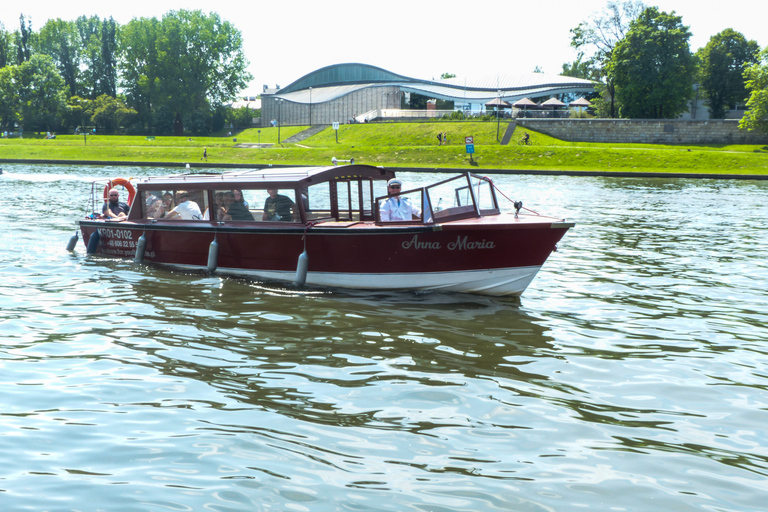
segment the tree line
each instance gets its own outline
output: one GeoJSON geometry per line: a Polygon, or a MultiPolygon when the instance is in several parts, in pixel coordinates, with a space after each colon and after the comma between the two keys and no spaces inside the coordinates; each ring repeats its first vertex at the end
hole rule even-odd
{"type": "Polygon", "coordinates": [[[178,10],[166,13],[162,18],[135,18],[123,26],[111,19],[81,16],[74,21],[50,20],[37,32],[33,31],[31,20],[22,13],[19,29],[10,32],[0,22],[0,129],[13,132],[15,127],[36,131],[64,131],[94,127],[103,133],[156,134],[205,134],[221,130],[227,122],[238,124],[252,116],[250,112],[232,112],[224,108],[252,80],[242,48],[242,35],[234,26],[214,13],[205,14],[201,11],[178,10]]]}
{"type": "Polygon", "coordinates": [[[696,84],[713,119],[724,119],[730,106],[745,105],[749,108],[741,122],[743,128],[768,130],[768,47],[762,51],[756,41],[746,39],[743,34],[728,28],[711,37],[707,45],[694,53],[690,48],[691,31],[675,13],[662,12],[656,7],[648,7],[638,0],[608,1],[606,8],[571,30],[571,45],[579,51],[577,61],[563,65],[563,74],[593,80],[597,85],[594,97],[590,99],[595,106],[597,117],[668,119],[675,118],[688,110],[691,100],[696,96],[696,84]]]}
{"type": "MultiPolygon", "coordinates": [[[[0,22],[0,130],[13,131],[15,126],[37,131],[63,131],[94,126],[104,133],[153,134],[206,134],[219,131],[228,123],[241,126],[249,123],[253,114],[246,108],[236,111],[223,108],[252,80],[242,48],[242,33],[214,13],[181,10],[168,12],[161,18],[135,18],[123,26],[111,19],[81,16],[74,21],[50,20],[36,33],[29,18],[21,14],[19,28],[11,33],[0,22]]],[[[592,80],[597,84],[593,102],[598,117],[672,119],[685,112],[696,94],[696,83],[712,118],[724,118],[730,106],[747,104],[748,109],[740,123],[744,128],[768,130],[768,51],[730,28],[713,36],[706,46],[693,53],[690,48],[691,32],[678,15],[650,7],[637,0],[610,0],[604,9],[571,30],[571,45],[580,52],[576,62],[564,64],[562,74],[592,80]]]]}

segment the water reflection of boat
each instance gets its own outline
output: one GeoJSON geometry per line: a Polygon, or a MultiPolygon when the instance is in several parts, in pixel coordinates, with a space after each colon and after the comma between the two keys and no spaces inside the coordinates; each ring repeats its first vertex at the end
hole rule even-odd
{"type": "MultiPolygon", "coordinates": [[[[421,216],[393,222],[382,222],[381,209],[388,198],[386,185],[395,172],[367,165],[342,166],[239,171],[216,174],[187,174],[147,178],[129,186],[131,208],[127,219],[112,220],[100,219],[97,211],[79,223],[89,253],[170,265],[183,269],[215,271],[222,274],[328,287],[383,290],[433,290],[502,296],[522,294],[572,223],[518,209],[514,214],[501,212],[492,180],[469,172],[428,186],[402,192],[398,197],[420,207],[421,216]],[[173,205],[189,202],[196,218],[169,218],[152,210],[163,197],[172,197],[173,205]],[[278,202],[276,212],[269,207],[278,202]]],[[[91,201],[94,206],[103,204],[100,197],[91,201]]],[[[111,184],[104,188],[104,202],[106,198],[111,184]]]]}

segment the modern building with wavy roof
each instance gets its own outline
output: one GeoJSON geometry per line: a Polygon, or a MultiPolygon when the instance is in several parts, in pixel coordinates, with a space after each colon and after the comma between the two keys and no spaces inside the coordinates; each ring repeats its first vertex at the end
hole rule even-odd
{"type": "MultiPolygon", "coordinates": [[[[500,99],[511,103],[524,98],[547,98],[559,95],[570,95],[574,98],[594,91],[594,82],[571,77],[538,73],[498,74],[474,78],[459,77],[442,80],[427,80],[403,76],[375,66],[357,63],[345,63],[324,67],[309,73],[283,88],[265,89],[262,95],[262,124],[266,125],[273,121],[282,125],[300,125],[346,123],[351,120],[362,121],[385,117],[408,117],[411,96],[415,94],[434,100],[453,102],[453,109],[478,113],[484,111],[487,103],[500,99]]],[[[411,117],[428,117],[426,110],[420,110],[420,115],[411,117]]]]}

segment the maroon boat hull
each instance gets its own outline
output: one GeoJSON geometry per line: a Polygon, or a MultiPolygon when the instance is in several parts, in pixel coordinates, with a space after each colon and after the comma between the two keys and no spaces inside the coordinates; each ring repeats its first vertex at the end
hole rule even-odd
{"type": "MultiPolygon", "coordinates": [[[[500,213],[491,179],[469,173],[396,195],[377,196],[378,187],[394,177],[392,172],[369,166],[250,171],[218,175],[179,175],[146,179],[138,184],[137,201],[126,219],[88,219],[79,221],[88,253],[235,275],[323,286],[374,289],[444,290],[500,295],[518,295],[523,292],[573,223],[537,214],[500,213]],[[232,195],[229,190],[249,192],[251,204],[265,204],[264,209],[239,209],[232,203],[225,209],[233,214],[212,221],[194,217],[187,220],[152,213],[162,191],[174,191],[178,206],[188,200],[201,210],[214,204],[219,194],[232,195]],[[402,220],[380,219],[380,204],[397,196],[398,207],[420,204],[422,209],[402,220]],[[292,192],[281,200],[293,210],[271,219],[260,191],[274,194],[276,189],[292,192]],[[240,211],[250,212],[248,221],[231,218],[240,211]]],[[[523,205],[514,203],[518,212],[523,205]]]]}
{"type": "MultiPolygon", "coordinates": [[[[454,289],[456,278],[446,276],[467,273],[460,281],[480,279],[470,275],[475,270],[495,277],[494,271],[521,270],[513,273],[521,283],[509,289],[498,289],[494,295],[516,295],[521,294],[571,225],[556,223],[507,225],[467,224],[435,227],[385,228],[362,224],[344,228],[315,227],[306,230],[306,251],[308,258],[307,283],[328,286],[352,286],[356,288],[375,288],[454,289]],[[419,285],[419,279],[425,276],[439,277],[436,284],[432,278],[419,285]]],[[[139,236],[146,236],[143,261],[176,266],[192,270],[208,268],[210,247],[215,237],[218,247],[217,267],[222,273],[293,281],[299,256],[305,250],[304,229],[252,229],[182,224],[163,226],[126,222],[82,221],[83,241],[88,245],[94,232],[99,231],[99,242],[95,254],[134,259],[139,236]]],[[[475,291],[464,286],[460,291],[475,291]]]]}

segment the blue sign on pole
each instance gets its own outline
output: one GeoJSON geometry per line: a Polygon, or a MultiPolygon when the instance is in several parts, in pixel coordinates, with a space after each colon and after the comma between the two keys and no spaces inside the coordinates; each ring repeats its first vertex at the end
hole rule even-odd
{"type": "Polygon", "coordinates": [[[475,152],[474,149],[474,144],[466,144],[466,153],[471,154],[475,152]]]}

